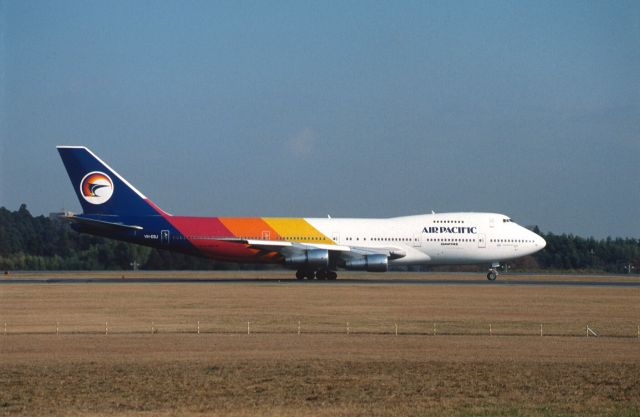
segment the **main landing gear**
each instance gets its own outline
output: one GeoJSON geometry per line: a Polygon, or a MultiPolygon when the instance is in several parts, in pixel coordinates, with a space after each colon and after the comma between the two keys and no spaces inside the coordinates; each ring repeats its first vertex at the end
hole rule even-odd
{"type": "Polygon", "coordinates": [[[501,265],[498,263],[493,263],[487,274],[487,279],[494,282],[499,274],[497,270],[497,268],[501,265]]]}
{"type": "Polygon", "coordinates": [[[320,280],[333,280],[337,279],[337,274],[335,271],[325,270],[320,270],[316,271],[312,270],[301,270],[296,271],[296,278],[299,280],[308,279],[306,280],[311,280],[315,279],[320,280]]]}

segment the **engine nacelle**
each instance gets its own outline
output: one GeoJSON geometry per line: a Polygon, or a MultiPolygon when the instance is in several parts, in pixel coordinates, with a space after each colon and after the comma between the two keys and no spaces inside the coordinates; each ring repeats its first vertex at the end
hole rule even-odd
{"type": "Polygon", "coordinates": [[[301,253],[285,257],[285,264],[292,265],[300,267],[302,266],[314,268],[320,268],[324,269],[328,268],[329,264],[329,251],[324,249],[313,249],[311,250],[307,250],[301,253]]]}
{"type": "Polygon", "coordinates": [[[347,260],[345,264],[346,269],[353,270],[362,270],[370,272],[384,272],[388,271],[388,259],[386,255],[376,254],[372,255],[367,255],[360,258],[355,258],[347,260]]]}

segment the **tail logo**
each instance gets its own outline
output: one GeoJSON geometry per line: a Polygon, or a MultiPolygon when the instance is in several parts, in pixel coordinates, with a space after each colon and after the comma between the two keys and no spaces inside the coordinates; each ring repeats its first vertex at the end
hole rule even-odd
{"type": "Polygon", "coordinates": [[[102,172],[94,171],[85,175],[80,183],[80,193],[85,200],[91,204],[99,205],[108,201],[113,194],[114,188],[113,182],[109,176],[102,172]]]}

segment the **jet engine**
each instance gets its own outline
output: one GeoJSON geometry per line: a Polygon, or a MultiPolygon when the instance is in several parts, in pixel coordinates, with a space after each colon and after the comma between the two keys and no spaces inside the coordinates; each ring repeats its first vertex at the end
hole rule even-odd
{"type": "Polygon", "coordinates": [[[329,251],[324,249],[312,249],[285,257],[285,264],[300,267],[307,267],[321,269],[326,269],[329,265],[329,251]]]}
{"type": "Polygon", "coordinates": [[[384,272],[388,271],[388,259],[386,255],[378,254],[374,254],[372,255],[368,255],[358,258],[353,258],[345,261],[345,265],[346,269],[353,270],[362,270],[370,272],[384,272]]]}

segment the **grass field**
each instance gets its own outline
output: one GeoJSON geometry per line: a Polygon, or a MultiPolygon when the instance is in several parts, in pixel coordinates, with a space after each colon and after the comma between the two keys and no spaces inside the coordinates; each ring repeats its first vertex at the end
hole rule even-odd
{"type": "Polygon", "coordinates": [[[289,416],[471,416],[640,415],[640,342],[636,333],[640,318],[640,288],[588,287],[329,285],[231,284],[122,284],[0,284],[0,327],[7,323],[7,336],[0,331],[0,415],[170,416],[174,415],[289,416]],[[584,337],[587,324],[599,333],[601,337],[584,337]],[[539,337],[541,323],[545,336],[539,337]]]}

